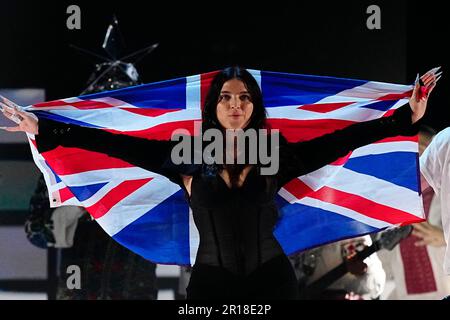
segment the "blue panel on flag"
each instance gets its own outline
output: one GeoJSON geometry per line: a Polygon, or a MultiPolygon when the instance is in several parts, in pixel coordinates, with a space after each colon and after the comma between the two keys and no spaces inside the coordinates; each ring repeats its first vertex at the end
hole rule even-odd
{"type": "Polygon", "coordinates": [[[52,172],[55,178],[56,183],[62,182],[61,181],[61,179],[59,177],[50,166],[46,160],[45,162],[48,168],[50,168],[50,169],[52,172]]]}
{"type": "Polygon", "coordinates": [[[263,71],[261,73],[261,85],[264,98],[264,107],[275,107],[293,105],[311,104],[330,96],[334,95],[342,91],[350,89],[367,83],[367,81],[359,80],[332,78],[334,77],[324,77],[283,73],[278,73],[263,71]]]}
{"type": "Polygon", "coordinates": [[[298,204],[293,204],[284,207],[281,212],[282,218],[279,222],[274,231],[274,235],[280,243],[286,254],[291,254],[321,245],[345,239],[376,232],[381,230],[342,215],[329,211],[315,207],[298,204]]]}
{"type": "Polygon", "coordinates": [[[117,241],[123,245],[147,259],[158,263],[188,265],[190,261],[189,236],[189,209],[184,197],[184,192],[181,190],[165,200],[138,219],[127,226],[112,237],[117,241]]]}
{"type": "Polygon", "coordinates": [[[399,101],[381,101],[370,104],[368,104],[361,107],[371,109],[382,111],[387,111],[399,101]]]}
{"type": "Polygon", "coordinates": [[[161,108],[166,109],[181,108],[186,109],[186,78],[179,78],[177,79],[164,81],[142,85],[130,87],[122,89],[81,96],[82,99],[93,99],[106,97],[111,98],[118,99],[136,107],[147,108],[161,108]]]}
{"type": "Polygon", "coordinates": [[[101,183],[83,186],[68,186],[70,190],[80,202],[88,199],[92,196],[105,185],[109,182],[104,182],[106,183],[101,183]]]}
{"type": "Polygon", "coordinates": [[[364,174],[372,176],[409,189],[418,192],[418,176],[417,169],[414,165],[406,166],[404,164],[413,164],[417,162],[418,153],[410,152],[391,152],[385,154],[362,156],[363,157],[351,158],[344,166],[345,168],[364,174]]]}

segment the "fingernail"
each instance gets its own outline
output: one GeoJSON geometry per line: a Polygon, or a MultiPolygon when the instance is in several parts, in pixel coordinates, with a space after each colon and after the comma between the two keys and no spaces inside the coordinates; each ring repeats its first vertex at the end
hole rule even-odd
{"type": "Polygon", "coordinates": [[[419,80],[419,74],[418,72],[414,83],[416,86],[419,80]]]}
{"type": "Polygon", "coordinates": [[[429,73],[436,73],[441,67],[440,66],[435,68],[434,68],[429,71],[429,73]]]}

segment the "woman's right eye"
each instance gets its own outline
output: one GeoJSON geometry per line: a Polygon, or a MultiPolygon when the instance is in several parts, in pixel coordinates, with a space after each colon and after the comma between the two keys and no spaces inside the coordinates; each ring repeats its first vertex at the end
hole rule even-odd
{"type": "Polygon", "coordinates": [[[219,101],[226,101],[230,100],[230,95],[226,94],[222,94],[221,96],[220,94],[219,101]]]}

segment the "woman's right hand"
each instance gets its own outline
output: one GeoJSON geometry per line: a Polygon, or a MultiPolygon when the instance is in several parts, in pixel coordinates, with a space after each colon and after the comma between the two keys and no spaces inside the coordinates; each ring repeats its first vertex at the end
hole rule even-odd
{"type": "Polygon", "coordinates": [[[11,101],[7,99],[0,95],[0,105],[3,115],[7,118],[17,123],[17,126],[13,127],[0,127],[0,128],[11,132],[15,132],[20,131],[36,135],[38,132],[38,118],[32,113],[24,111],[17,105],[11,101]]]}

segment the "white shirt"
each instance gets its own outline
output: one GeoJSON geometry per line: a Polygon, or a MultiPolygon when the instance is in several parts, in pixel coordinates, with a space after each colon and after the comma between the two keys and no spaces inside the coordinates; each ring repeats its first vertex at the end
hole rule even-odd
{"type": "Polygon", "coordinates": [[[450,248],[449,244],[450,230],[450,128],[446,128],[435,136],[420,158],[420,171],[434,191],[440,198],[442,224],[445,238],[447,244],[444,261],[444,269],[447,274],[450,274],[450,248]]]}
{"type": "MultiPolygon", "coordinates": [[[[409,293],[407,288],[404,265],[402,254],[400,249],[400,245],[396,245],[391,251],[386,250],[382,250],[377,253],[382,263],[387,275],[387,282],[386,289],[382,294],[381,299],[386,300],[440,300],[444,297],[450,295],[450,275],[446,275],[443,267],[446,247],[436,247],[428,245],[426,247],[434,278],[436,287],[436,291],[417,293],[409,293]]],[[[431,224],[442,229],[441,214],[441,201],[439,197],[434,194],[430,207],[427,220],[431,224]]],[[[426,263],[421,260],[416,263],[426,263]]]]}

